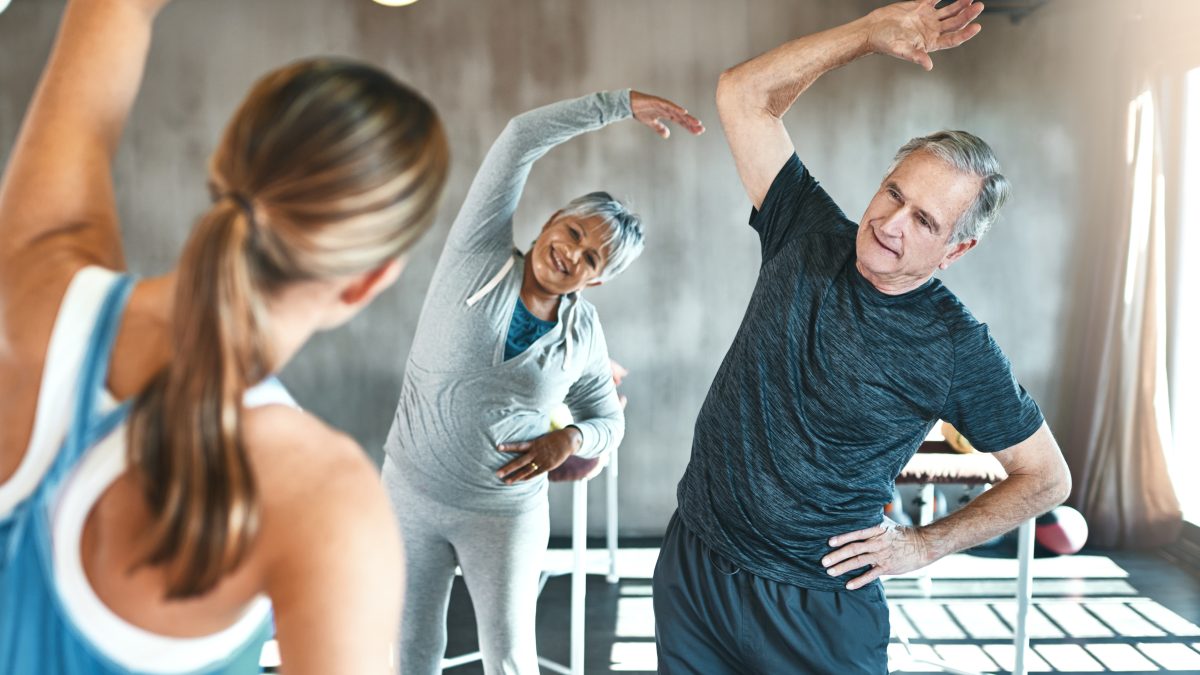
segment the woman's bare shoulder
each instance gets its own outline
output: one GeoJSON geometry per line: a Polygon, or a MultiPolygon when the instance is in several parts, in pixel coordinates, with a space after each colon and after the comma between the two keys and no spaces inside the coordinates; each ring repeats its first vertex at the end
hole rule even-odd
{"type": "Polygon", "coordinates": [[[312,414],[284,405],[267,405],[246,410],[243,417],[243,436],[256,474],[264,507],[307,508],[315,501],[332,501],[338,503],[325,505],[335,507],[347,501],[358,503],[382,495],[378,470],[360,446],[349,436],[327,425],[312,414]]]}
{"type": "Polygon", "coordinates": [[[305,664],[295,672],[386,672],[387,642],[393,634],[400,609],[402,566],[399,533],[375,466],[356,442],[307,413],[282,406],[267,406],[248,411],[244,421],[245,438],[254,464],[261,497],[262,526],[259,541],[265,589],[274,606],[278,638],[285,662],[305,664]]]}
{"type": "MultiPolygon", "coordinates": [[[[305,574],[337,576],[364,572],[365,561],[347,567],[346,560],[335,555],[326,557],[323,552],[379,545],[385,559],[392,559],[392,538],[398,536],[395,522],[375,464],[351,437],[329,426],[311,414],[287,406],[271,405],[247,410],[243,420],[243,432],[259,490],[262,525],[260,544],[268,557],[304,552],[310,564],[305,574]]],[[[394,552],[397,559],[399,549],[396,543],[394,552]]]]}

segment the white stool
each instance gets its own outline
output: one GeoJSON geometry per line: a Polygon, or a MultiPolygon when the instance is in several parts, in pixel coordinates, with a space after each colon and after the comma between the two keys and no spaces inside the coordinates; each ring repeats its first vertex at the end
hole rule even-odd
{"type": "MultiPolygon", "coordinates": [[[[918,525],[927,525],[935,519],[935,483],[949,483],[988,487],[1006,478],[1007,474],[995,458],[985,453],[973,453],[963,454],[953,451],[942,434],[941,425],[934,425],[924,442],[897,478],[896,484],[913,484],[921,486],[921,509],[918,525]]],[[[1034,519],[1029,519],[1018,527],[1018,572],[1016,593],[1017,613],[1014,634],[1015,661],[1012,675],[1026,675],[1025,657],[1030,644],[1026,625],[1032,594],[1030,566],[1033,557],[1034,519]]],[[[935,666],[947,672],[969,675],[979,674],[956,668],[942,660],[913,657],[908,636],[902,633],[897,635],[911,662],[935,666]]],[[[932,593],[932,579],[926,571],[918,580],[919,586],[927,597],[932,593]]]]}

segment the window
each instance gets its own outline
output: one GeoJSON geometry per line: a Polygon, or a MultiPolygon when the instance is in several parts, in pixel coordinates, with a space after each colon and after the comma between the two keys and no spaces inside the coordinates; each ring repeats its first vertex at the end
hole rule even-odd
{"type": "Polygon", "coordinates": [[[1200,67],[1190,71],[1185,78],[1185,88],[1183,138],[1184,147],[1181,213],[1182,220],[1179,239],[1181,264],[1178,273],[1178,310],[1173,373],[1173,395],[1172,407],[1174,441],[1170,467],[1171,474],[1186,520],[1200,525],[1200,491],[1196,487],[1195,480],[1200,474],[1200,67]]]}

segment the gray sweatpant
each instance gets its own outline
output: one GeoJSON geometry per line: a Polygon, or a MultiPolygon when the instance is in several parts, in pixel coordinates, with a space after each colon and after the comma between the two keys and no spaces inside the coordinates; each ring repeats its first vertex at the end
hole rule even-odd
{"type": "Polygon", "coordinates": [[[475,612],[484,669],[486,675],[538,675],[535,620],[539,581],[549,536],[549,508],[546,500],[531,511],[516,515],[491,515],[446,505],[419,493],[388,459],[384,461],[382,480],[397,519],[405,549],[405,594],[398,644],[398,672],[408,675],[439,675],[447,639],[446,624],[448,603],[456,567],[461,567],[475,612]]]}

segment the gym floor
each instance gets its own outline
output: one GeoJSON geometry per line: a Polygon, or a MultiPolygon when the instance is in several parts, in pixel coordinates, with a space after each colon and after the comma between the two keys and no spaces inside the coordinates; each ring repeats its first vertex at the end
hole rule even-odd
{"type": "MultiPolygon", "coordinates": [[[[1077,673],[1106,672],[1143,673],[1200,672],[1200,580],[1155,553],[1084,553],[1075,556],[1034,560],[1034,605],[1028,624],[1034,652],[1029,659],[1030,672],[1077,673]]],[[[1016,561],[1005,557],[957,555],[931,566],[932,594],[926,597],[916,576],[893,578],[886,583],[892,614],[891,669],[895,672],[939,672],[937,668],[916,664],[912,658],[939,657],[963,669],[982,673],[1007,671],[1013,665],[1012,631],[1016,561]],[[899,639],[906,632],[912,656],[899,639]]],[[[622,541],[619,583],[610,586],[600,574],[588,576],[586,673],[652,674],[656,669],[650,584],[656,541],[622,541]]],[[[570,619],[570,576],[550,578],[539,601],[539,654],[562,663],[568,662],[570,619]]],[[[465,587],[458,578],[451,601],[448,654],[455,655],[477,650],[473,613],[465,587]]],[[[474,663],[447,670],[448,675],[482,675],[481,665],[474,663]]],[[[552,546],[568,546],[566,541],[552,541],[552,546]]]]}

